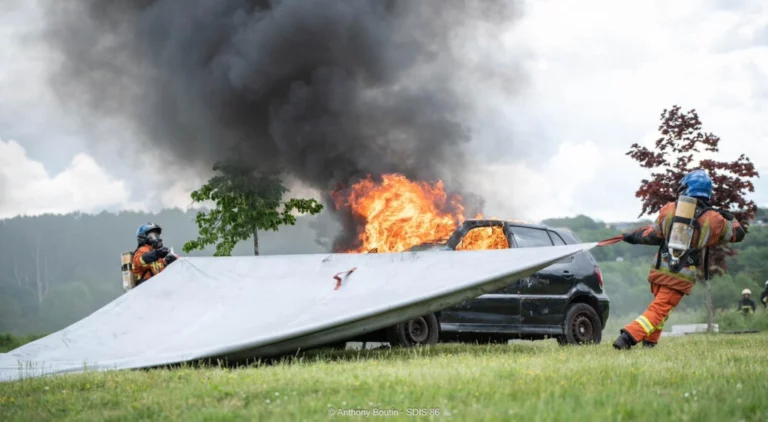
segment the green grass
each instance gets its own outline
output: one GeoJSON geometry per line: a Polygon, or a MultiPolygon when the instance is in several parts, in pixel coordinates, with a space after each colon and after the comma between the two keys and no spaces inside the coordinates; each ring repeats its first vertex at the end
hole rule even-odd
{"type": "Polygon", "coordinates": [[[316,352],[271,365],[258,365],[237,369],[210,367],[80,374],[0,384],[0,420],[187,420],[291,420],[359,419],[363,417],[328,417],[329,409],[397,409],[401,416],[391,419],[408,419],[407,408],[438,409],[440,416],[430,419],[550,421],[569,420],[618,420],[768,421],[768,368],[768,333],[737,335],[696,335],[663,339],[656,349],[613,350],[610,345],[614,336],[607,333],[602,345],[583,347],[559,347],[553,340],[509,345],[473,345],[443,344],[430,348],[369,351],[316,352]]]}

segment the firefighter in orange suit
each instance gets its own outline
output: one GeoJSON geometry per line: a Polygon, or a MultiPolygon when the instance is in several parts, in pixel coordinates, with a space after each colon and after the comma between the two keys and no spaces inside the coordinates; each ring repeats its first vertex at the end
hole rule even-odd
{"type": "Polygon", "coordinates": [[[684,295],[689,295],[698,274],[697,266],[702,270],[704,277],[708,279],[708,268],[705,249],[730,242],[740,242],[746,236],[746,231],[730,212],[711,208],[712,181],[704,170],[696,170],[683,177],[678,190],[679,195],[695,199],[696,209],[692,219],[688,220],[693,230],[689,248],[677,259],[672,259],[668,248],[673,221],[678,222],[676,215],[677,202],[670,202],[661,209],[658,217],[653,225],[625,234],[622,240],[631,244],[660,246],[648,279],[654,299],[643,314],[623,328],[613,345],[617,349],[628,349],[641,342],[647,347],[654,347],[659,340],[664,325],[670,313],[678,304],[684,295]]]}
{"type": "Polygon", "coordinates": [[[132,270],[135,278],[137,286],[163,271],[167,265],[169,265],[177,259],[176,255],[171,254],[168,248],[164,247],[161,238],[162,231],[161,227],[153,223],[148,223],[141,226],[137,232],[137,237],[138,247],[133,256],[133,266],[132,270]]]}

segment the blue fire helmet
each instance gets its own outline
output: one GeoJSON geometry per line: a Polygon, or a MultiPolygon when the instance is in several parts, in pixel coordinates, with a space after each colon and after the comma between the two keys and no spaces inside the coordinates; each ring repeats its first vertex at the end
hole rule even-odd
{"type": "Polygon", "coordinates": [[[149,222],[139,227],[136,234],[137,238],[146,238],[149,232],[155,231],[159,234],[163,233],[162,232],[162,228],[156,224],[149,222]]]}
{"type": "Polygon", "coordinates": [[[704,170],[694,170],[688,174],[681,180],[679,190],[678,189],[679,194],[691,197],[696,197],[710,199],[713,186],[712,181],[708,175],[704,170]]]}

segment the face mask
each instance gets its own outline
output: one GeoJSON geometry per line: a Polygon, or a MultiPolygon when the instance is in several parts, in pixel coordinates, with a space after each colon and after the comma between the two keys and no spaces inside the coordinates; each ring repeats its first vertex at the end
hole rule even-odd
{"type": "Polygon", "coordinates": [[[162,248],[163,245],[162,240],[156,232],[151,232],[153,233],[149,233],[147,237],[148,237],[149,243],[153,248],[157,249],[162,248]]]}

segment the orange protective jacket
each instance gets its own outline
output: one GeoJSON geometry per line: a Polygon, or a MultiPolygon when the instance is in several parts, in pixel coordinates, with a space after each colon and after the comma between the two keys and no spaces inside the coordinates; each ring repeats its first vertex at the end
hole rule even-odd
{"type": "Polygon", "coordinates": [[[165,259],[161,258],[153,262],[144,262],[143,255],[153,250],[153,248],[149,245],[143,245],[137,249],[133,257],[133,267],[132,271],[137,285],[147,280],[163,271],[167,264],[165,259]]]}
{"type": "MultiPolygon", "coordinates": [[[[739,242],[745,237],[745,232],[739,222],[734,219],[729,222],[719,211],[710,209],[703,212],[698,216],[699,229],[694,231],[691,247],[701,249],[731,242],[739,242]]],[[[693,265],[682,267],[679,272],[672,272],[670,268],[669,259],[663,257],[659,260],[658,251],[648,278],[649,283],[667,287],[686,295],[690,294],[697,277],[697,267],[693,265]],[[655,268],[658,261],[660,263],[659,268],[655,268]]],[[[654,224],[635,231],[630,237],[625,239],[628,243],[661,246],[666,238],[671,228],[676,209],[676,202],[670,202],[662,208],[654,224]]],[[[700,202],[697,206],[697,216],[704,207],[700,202]]],[[[701,255],[698,262],[704,265],[701,255]]]]}

